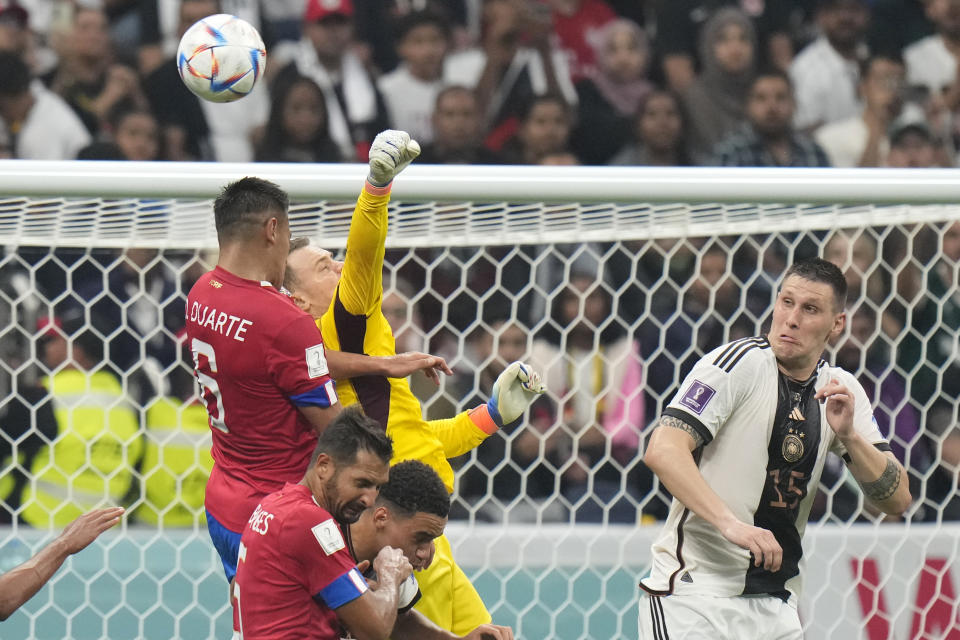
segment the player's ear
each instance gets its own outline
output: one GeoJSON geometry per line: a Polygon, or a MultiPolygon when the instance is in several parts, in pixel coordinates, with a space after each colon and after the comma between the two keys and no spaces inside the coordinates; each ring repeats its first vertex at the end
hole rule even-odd
{"type": "Polygon", "coordinates": [[[299,308],[303,311],[308,312],[310,307],[309,303],[300,295],[297,293],[291,293],[290,297],[294,302],[298,308],[299,308]]]}
{"type": "Polygon", "coordinates": [[[273,216],[273,217],[268,218],[264,224],[264,229],[267,238],[271,243],[275,243],[278,239],[279,227],[279,221],[277,217],[273,216]]]}
{"type": "Polygon", "coordinates": [[[386,526],[390,519],[390,513],[386,506],[375,506],[373,510],[373,519],[375,527],[379,529],[386,526]]]}
{"type": "Polygon", "coordinates": [[[832,328],[830,333],[829,338],[834,338],[840,335],[844,331],[846,323],[846,312],[841,312],[835,316],[834,320],[834,324],[832,328]]]}
{"type": "Polygon", "coordinates": [[[320,453],[314,465],[313,470],[321,480],[327,480],[332,477],[335,471],[335,465],[331,457],[325,453],[320,453]]]}

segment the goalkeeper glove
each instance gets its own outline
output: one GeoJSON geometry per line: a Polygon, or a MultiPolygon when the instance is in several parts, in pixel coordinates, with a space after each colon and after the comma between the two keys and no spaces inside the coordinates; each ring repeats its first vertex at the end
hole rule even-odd
{"type": "Polygon", "coordinates": [[[409,134],[403,131],[393,130],[385,130],[377,135],[373,141],[369,153],[369,169],[368,182],[377,187],[384,187],[390,183],[396,175],[412,162],[420,153],[420,147],[418,143],[410,138],[409,134]]]}
{"type": "Polygon", "coordinates": [[[523,414],[529,404],[539,395],[545,392],[546,388],[541,379],[540,374],[534,371],[526,364],[519,362],[513,362],[505,368],[494,383],[492,393],[487,406],[490,415],[499,428],[515,421],[523,414]]]}

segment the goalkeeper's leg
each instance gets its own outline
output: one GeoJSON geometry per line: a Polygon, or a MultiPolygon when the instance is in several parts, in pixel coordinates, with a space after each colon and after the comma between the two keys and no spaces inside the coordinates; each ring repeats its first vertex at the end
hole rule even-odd
{"type": "Polygon", "coordinates": [[[491,617],[479,595],[464,573],[455,563],[448,539],[443,535],[435,540],[436,551],[429,569],[416,573],[416,577],[420,585],[422,596],[415,608],[440,627],[460,636],[465,635],[481,624],[491,623],[491,617]]]}

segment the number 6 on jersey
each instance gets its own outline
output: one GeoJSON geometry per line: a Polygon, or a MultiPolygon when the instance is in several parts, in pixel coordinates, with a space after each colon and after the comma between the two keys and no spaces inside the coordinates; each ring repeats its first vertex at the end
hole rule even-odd
{"type": "Polygon", "coordinates": [[[203,400],[206,405],[211,425],[225,433],[229,433],[225,420],[225,415],[222,397],[217,381],[211,376],[218,372],[216,357],[213,346],[194,337],[191,343],[191,350],[197,379],[203,389],[203,400]],[[204,361],[200,360],[203,355],[204,361]]]}

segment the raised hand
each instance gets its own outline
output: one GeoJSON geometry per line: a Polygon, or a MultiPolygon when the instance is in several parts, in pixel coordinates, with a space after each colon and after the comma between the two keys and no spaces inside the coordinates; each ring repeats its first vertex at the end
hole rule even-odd
{"type": "Polygon", "coordinates": [[[412,565],[400,549],[387,546],[381,549],[374,560],[373,566],[376,573],[378,586],[390,585],[397,588],[413,573],[412,565]]]}
{"type": "Polygon", "coordinates": [[[545,392],[546,388],[541,379],[540,374],[532,370],[529,365],[519,362],[513,362],[499,375],[493,387],[491,397],[487,404],[491,416],[498,426],[502,427],[518,419],[537,396],[545,392]]]}
{"type": "Polygon", "coordinates": [[[850,391],[836,379],[832,379],[815,393],[815,398],[826,403],[826,416],[828,424],[841,439],[854,434],[853,420],[854,410],[854,399],[850,391]]]}
{"type": "Polygon", "coordinates": [[[368,178],[371,184],[381,187],[385,186],[420,154],[420,146],[407,132],[396,130],[385,130],[377,135],[372,143],[369,155],[369,166],[370,170],[368,178]]]}
{"type": "Polygon", "coordinates": [[[440,373],[450,375],[454,374],[444,358],[420,352],[405,352],[397,355],[387,357],[386,367],[388,371],[388,377],[397,378],[404,378],[419,370],[423,371],[424,375],[438,385],[440,384],[440,373]]]}
{"type": "Polygon", "coordinates": [[[75,554],[88,546],[103,532],[119,523],[121,517],[125,510],[121,506],[90,511],[78,517],[61,532],[59,539],[63,543],[68,553],[75,554]]]}

